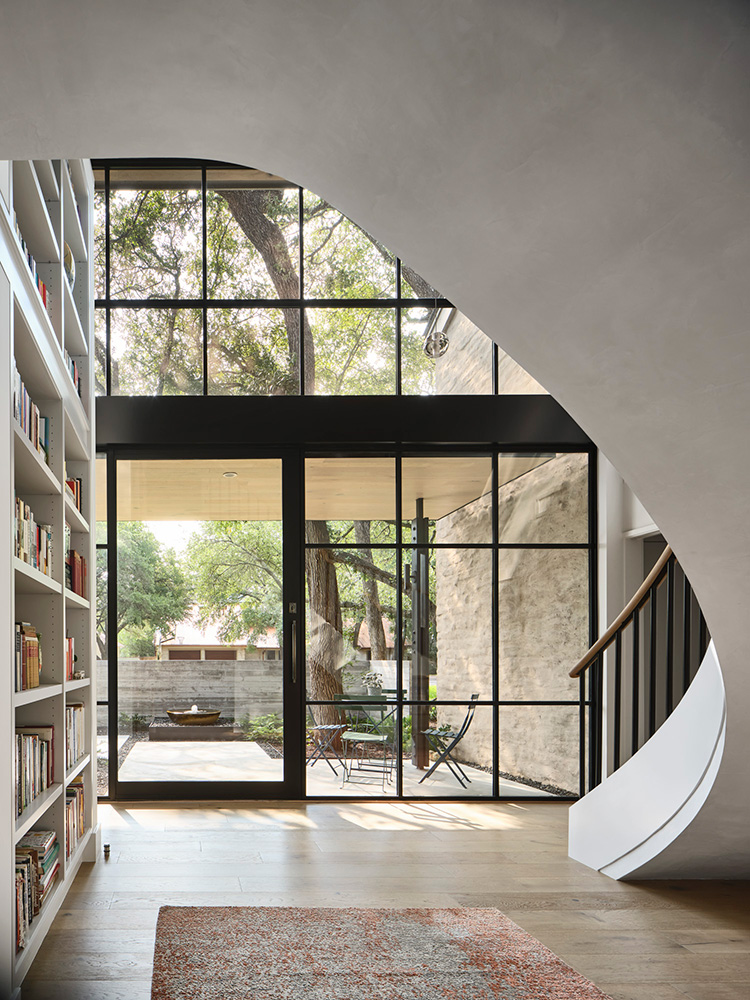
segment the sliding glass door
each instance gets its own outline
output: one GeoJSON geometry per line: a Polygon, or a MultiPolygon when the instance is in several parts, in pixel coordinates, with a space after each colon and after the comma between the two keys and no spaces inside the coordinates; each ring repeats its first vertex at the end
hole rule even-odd
{"type": "Polygon", "coordinates": [[[117,638],[104,643],[116,656],[116,706],[110,708],[109,761],[116,761],[116,797],[247,797],[291,795],[300,778],[289,765],[288,685],[296,681],[295,659],[288,645],[297,641],[296,601],[284,569],[290,557],[284,529],[284,458],[118,458],[115,464],[116,513],[109,541],[109,565],[116,563],[116,612],[108,618],[117,638]]]}

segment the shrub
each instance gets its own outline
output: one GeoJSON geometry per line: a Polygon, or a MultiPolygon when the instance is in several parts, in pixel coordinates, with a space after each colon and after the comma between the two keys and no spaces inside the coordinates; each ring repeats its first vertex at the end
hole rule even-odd
{"type": "Polygon", "coordinates": [[[240,719],[239,725],[247,740],[261,740],[269,742],[281,742],[283,738],[283,721],[276,712],[252,718],[247,714],[240,719]]]}

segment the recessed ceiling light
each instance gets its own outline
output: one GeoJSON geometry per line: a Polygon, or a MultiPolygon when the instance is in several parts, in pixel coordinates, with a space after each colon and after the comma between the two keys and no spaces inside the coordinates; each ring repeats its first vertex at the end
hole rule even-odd
{"type": "Polygon", "coordinates": [[[228,471],[222,474],[224,478],[232,479],[237,477],[238,473],[234,471],[228,471]]]}

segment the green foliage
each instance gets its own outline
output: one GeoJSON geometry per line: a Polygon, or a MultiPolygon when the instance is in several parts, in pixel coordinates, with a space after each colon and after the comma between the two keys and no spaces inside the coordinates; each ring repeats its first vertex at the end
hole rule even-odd
{"type": "MultiPolygon", "coordinates": [[[[298,194],[296,190],[208,190],[206,206],[206,293],[209,299],[293,299],[300,295],[298,194]]],[[[192,299],[202,295],[203,270],[200,190],[113,191],[110,200],[111,296],[126,299],[192,299]]],[[[201,394],[203,390],[202,312],[196,308],[157,308],[111,311],[112,394],[139,395],[201,394]]],[[[299,309],[210,309],[208,315],[208,388],[209,394],[280,395],[298,392],[299,309]]],[[[306,364],[310,393],[343,395],[395,394],[395,310],[319,309],[306,312],[306,333],[312,344],[306,364]]],[[[389,298],[395,296],[395,257],[376,240],[319,197],[305,191],[303,205],[305,297],[310,298],[389,298]]],[[[434,363],[425,358],[421,347],[429,310],[414,309],[404,316],[402,352],[405,392],[433,392],[434,363]]],[[[96,200],[96,294],[104,295],[104,200],[99,191],[96,200]]],[[[103,392],[104,331],[98,328],[96,350],[98,391],[103,392]]],[[[417,294],[435,293],[420,277],[406,267],[402,273],[417,294]]]]}
{"type": "MultiPolygon", "coordinates": [[[[188,583],[173,551],[161,545],[150,530],[141,522],[120,522],[117,531],[118,574],[118,612],[115,631],[128,655],[144,655],[133,651],[146,649],[150,636],[150,649],[145,655],[154,655],[153,636],[157,629],[166,635],[185,617],[192,604],[192,597],[188,583]]],[[[97,635],[100,655],[104,655],[108,647],[107,620],[107,573],[104,563],[97,561],[97,635]]]]}
{"type": "Polygon", "coordinates": [[[276,712],[256,717],[245,715],[240,719],[239,724],[247,740],[259,740],[274,743],[282,742],[284,732],[283,721],[276,712]]]}
{"type": "Polygon", "coordinates": [[[201,627],[214,623],[223,642],[230,642],[247,639],[252,643],[271,629],[282,635],[282,531],[280,522],[256,521],[215,521],[203,523],[188,544],[183,560],[198,607],[198,620],[201,627]]]}
{"type": "Polygon", "coordinates": [[[123,734],[139,732],[147,730],[152,718],[135,713],[131,715],[121,712],[118,717],[118,732],[123,734]]]}

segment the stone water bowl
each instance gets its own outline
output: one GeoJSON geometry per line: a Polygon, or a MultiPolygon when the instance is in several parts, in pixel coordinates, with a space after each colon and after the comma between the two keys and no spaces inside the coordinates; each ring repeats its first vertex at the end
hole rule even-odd
{"type": "Polygon", "coordinates": [[[217,722],[222,710],[207,709],[197,710],[192,710],[167,710],[167,714],[172,722],[182,725],[212,725],[217,722]]]}

